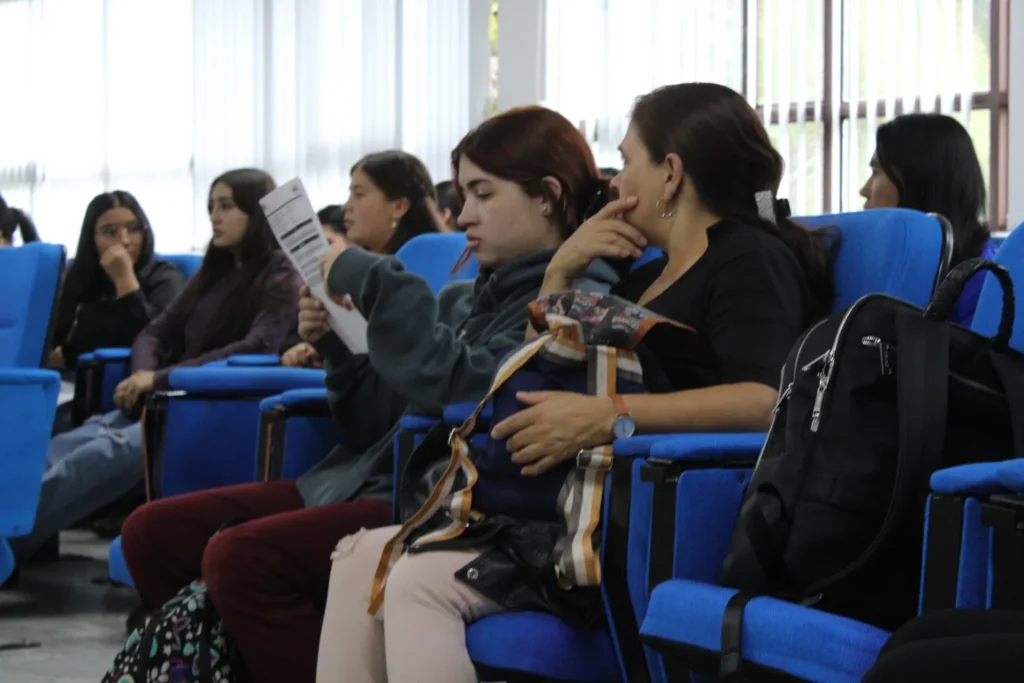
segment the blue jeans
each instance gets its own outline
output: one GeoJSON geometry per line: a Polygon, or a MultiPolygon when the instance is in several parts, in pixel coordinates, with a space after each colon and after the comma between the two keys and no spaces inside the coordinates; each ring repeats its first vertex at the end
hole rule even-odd
{"type": "Polygon", "coordinates": [[[144,478],[141,425],[128,419],[118,410],[103,415],[95,416],[79,427],[52,438],[49,445],[40,498],[33,530],[30,535],[8,540],[18,560],[23,560],[40,547],[47,539],[133,490],[144,478]]]}

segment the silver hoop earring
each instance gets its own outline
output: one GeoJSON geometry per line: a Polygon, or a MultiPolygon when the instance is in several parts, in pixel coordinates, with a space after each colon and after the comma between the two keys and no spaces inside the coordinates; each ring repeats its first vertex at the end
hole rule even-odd
{"type": "Polygon", "coordinates": [[[656,203],[655,209],[659,212],[662,219],[668,219],[674,217],[674,211],[666,210],[665,211],[663,202],[660,198],[656,203]]]}

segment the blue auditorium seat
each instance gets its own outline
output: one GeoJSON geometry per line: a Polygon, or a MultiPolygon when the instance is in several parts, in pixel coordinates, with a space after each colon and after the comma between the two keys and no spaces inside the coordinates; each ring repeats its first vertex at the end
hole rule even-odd
{"type": "Polygon", "coordinates": [[[258,472],[261,480],[296,479],[327,455],[334,446],[346,443],[346,436],[331,414],[329,408],[326,387],[290,390],[263,400],[259,406],[260,412],[258,472]]]}
{"type": "Polygon", "coordinates": [[[451,271],[466,247],[466,236],[462,233],[428,233],[419,235],[411,239],[398,250],[396,256],[403,264],[407,271],[421,275],[435,294],[451,281],[470,279],[474,279],[478,272],[478,265],[474,255],[463,268],[453,276],[451,271]]]}
{"type": "Polygon", "coordinates": [[[162,497],[258,480],[257,445],[261,400],[291,389],[319,389],[323,387],[323,370],[272,367],[242,368],[219,368],[198,367],[173,370],[169,375],[170,391],[155,393],[149,400],[144,423],[148,459],[152,474],[151,497],[162,497]]]}
{"type": "Polygon", "coordinates": [[[111,580],[124,585],[130,586],[134,586],[133,580],[128,570],[123,554],[120,535],[113,542],[108,553],[108,557],[109,575],[111,580]]]}
{"type": "Polygon", "coordinates": [[[13,557],[5,539],[29,534],[33,528],[45,464],[45,459],[60,390],[60,375],[56,372],[39,368],[45,353],[65,257],[64,248],[58,245],[34,243],[26,246],[0,249],[0,288],[5,294],[0,300],[0,444],[0,529],[0,584],[14,569],[13,557]]]}
{"type": "Polygon", "coordinates": [[[62,246],[37,242],[20,247],[0,249],[0,289],[4,294],[0,312],[0,367],[40,368],[45,359],[52,315],[64,267],[65,253],[62,246]]]}
{"type": "MultiPolygon", "coordinates": [[[[628,510],[627,546],[612,555],[603,588],[608,604],[617,606],[610,615],[623,678],[648,677],[654,681],[671,680],[653,649],[642,647],[636,632],[646,613],[648,596],[655,585],[683,571],[676,560],[684,556],[675,552],[680,511],[675,502],[683,486],[684,475],[696,460],[704,468],[708,460],[728,456],[750,466],[764,441],[764,434],[687,434],[647,436],[615,442],[617,459],[611,478],[620,482],[610,488],[624,498],[616,503],[628,510]],[[655,456],[653,450],[666,441],[655,456]]],[[[948,266],[952,235],[948,222],[908,210],[894,209],[797,219],[807,227],[832,229],[835,248],[833,267],[836,291],[835,310],[841,310],[867,293],[886,292],[924,306],[948,266]]],[[[720,500],[734,500],[738,506],[740,492],[733,486],[727,486],[720,500]]],[[[593,658],[593,653],[576,650],[571,659],[578,661],[593,658]]],[[[732,470],[722,481],[732,484],[743,473],[732,470]]],[[[475,660],[489,657],[489,653],[471,653],[475,660]]],[[[731,532],[731,522],[720,527],[731,532]]],[[[715,564],[705,561],[704,569],[715,564]]]]}
{"type": "MultiPolygon", "coordinates": [[[[809,680],[858,682],[874,661],[889,634],[853,620],[776,599],[763,597],[751,601],[744,610],[741,657],[749,668],[809,680]]],[[[723,608],[735,590],[714,585],[715,578],[695,580],[676,571],[676,577],[655,587],[641,634],[676,666],[684,664],[703,671],[714,671],[719,662],[723,608]],[[686,614],[685,621],[671,615],[686,614]]],[[[991,532],[984,524],[984,502],[968,497],[966,505],[961,502],[955,527],[943,544],[954,549],[953,580],[945,584],[951,594],[950,607],[986,607],[991,605],[990,558],[992,554],[991,532]]],[[[928,600],[926,587],[934,574],[933,560],[938,513],[946,514],[934,504],[939,498],[998,494],[1007,490],[1012,477],[999,477],[999,469],[1006,464],[982,464],[937,471],[931,479],[933,494],[925,518],[926,544],[923,554],[922,606],[928,600]]],[[[1003,296],[992,276],[985,283],[973,325],[975,331],[988,335],[994,334],[1003,296]]],[[[1024,247],[1024,232],[1020,237],[1008,239],[996,256],[1018,281],[1024,281],[1024,260],[1018,250],[1024,247]]],[[[684,509],[700,505],[703,498],[720,496],[720,492],[709,485],[694,495],[678,497],[684,509]]],[[[720,532],[726,544],[738,509],[733,510],[728,527],[720,532]]],[[[1011,344],[1020,350],[1020,326],[1015,326],[1011,344]]],[[[660,458],[672,458],[671,447],[661,447],[660,458]]],[[[1017,303],[1018,321],[1024,311],[1017,303]]],[[[923,303],[902,294],[916,304],[923,303]]]]}

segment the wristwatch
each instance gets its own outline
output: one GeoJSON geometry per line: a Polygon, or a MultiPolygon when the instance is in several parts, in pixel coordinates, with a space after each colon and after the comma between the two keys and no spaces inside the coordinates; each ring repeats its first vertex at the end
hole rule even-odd
{"type": "Polygon", "coordinates": [[[618,394],[612,394],[611,398],[613,402],[616,414],[612,429],[613,436],[617,439],[629,438],[633,436],[636,430],[636,425],[635,421],[631,415],[623,397],[618,394]]]}

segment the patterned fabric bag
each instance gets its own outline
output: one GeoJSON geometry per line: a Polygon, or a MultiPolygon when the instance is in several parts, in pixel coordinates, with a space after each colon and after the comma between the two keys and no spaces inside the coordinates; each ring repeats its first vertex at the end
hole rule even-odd
{"type": "MultiPolygon", "coordinates": [[[[243,683],[249,680],[240,657],[228,638],[220,618],[208,595],[205,580],[198,579],[183,588],[156,612],[146,617],[144,622],[130,634],[121,651],[117,655],[101,683],[243,683]]],[[[247,520],[236,519],[225,523],[217,533],[247,520]]]]}
{"type": "Polygon", "coordinates": [[[206,582],[200,578],[183,588],[161,608],[159,612],[148,617],[143,625],[131,634],[103,679],[103,683],[173,683],[177,681],[197,681],[201,683],[233,683],[244,679],[239,675],[241,668],[236,663],[238,659],[224,634],[224,627],[206,592],[206,582]]]}
{"type": "Polygon", "coordinates": [[[494,423],[521,409],[514,393],[524,390],[550,389],[604,396],[644,392],[642,367],[636,349],[647,333],[661,324],[693,334],[692,330],[615,296],[575,291],[552,295],[531,304],[530,313],[534,328],[545,331],[508,354],[498,367],[489,390],[472,415],[449,435],[450,455],[446,469],[421,508],[408,518],[384,549],[371,592],[370,612],[375,613],[382,606],[387,576],[392,566],[406,550],[419,551],[449,544],[485,517],[482,508],[499,515],[492,501],[474,501],[474,492],[503,490],[518,499],[550,500],[552,519],[558,519],[560,532],[551,557],[558,584],[567,589],[600,585],[600,523],[605,480],[613,462],[611,443],[579,451],[574,459],[538,477],[521,477],[503,444],[489,439],[486,449],[471,449],[470,442],[480,413],[488,402],[493,401],[494,423]],[[542,478],[556,477],[553,490],[542,478]]]}

